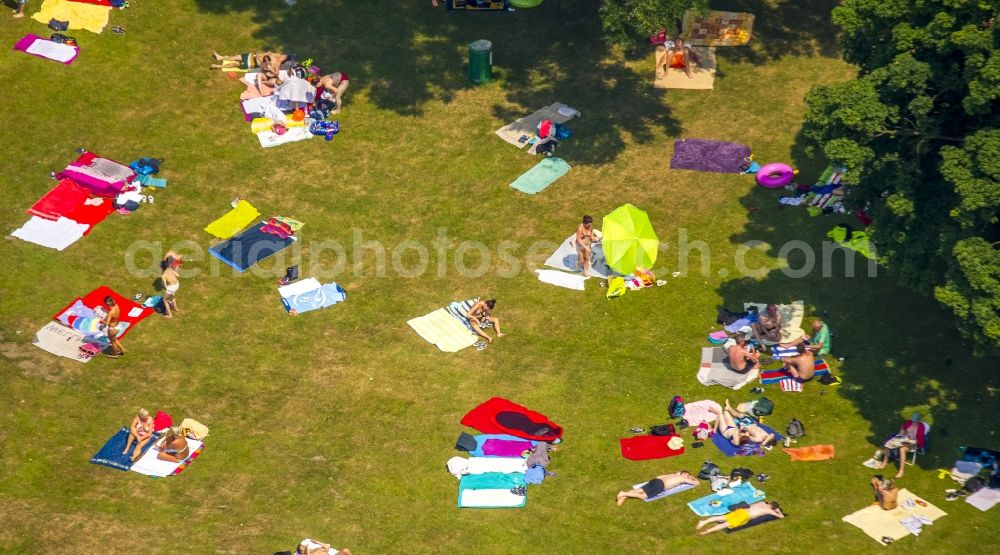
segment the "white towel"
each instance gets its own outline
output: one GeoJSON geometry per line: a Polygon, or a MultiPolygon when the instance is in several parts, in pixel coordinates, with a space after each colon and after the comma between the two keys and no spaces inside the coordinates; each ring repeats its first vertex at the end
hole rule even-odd
{"type": "Polygon", "coordinates": [[[279,101],[306,103],[312,103],[315,98],[315,93],[316,87],[307,81],[297,77],[291,77],[286,80],[277,88],[276,95],[279,101]]]}
{"type": "Polygon", "coordinates": [[[550,270],[540,270],[536,270],[539,280],[543,282],[562,287],[581,291],[585,290],[585,284],[586,277],[580,274],[572,274],[560,271],[550,270]]]}
{"type": "Polygon", "coordinates": [[[472,457],[468,458],[460,457],[453,457],[446,463],[450,473],[459,479],[462,475],[469,474],[481,474],[489,472],[497,472],[506,474],[511,473],[522,473],[526,472],[526,459],[509,457],[472,457]]]}
{"type": "Polygon", "coordinates": [[[30,54],[44,57],[59,62],[65,63],[73,59],[77,54],[77,48],[69,45],[57,43],[50,40],[42,39],[38,39],[33,42],[25,51],[30,54]]]}
{"type": "Polygon", "coordinates": [[[278,288],[279,295],[285,299],[304,293],[317,290],[322,288],[322,285],[314,276],[306,279],[300,280],[288,285],[282,286],[278,288]]]}
{"type": "MultiPolygon", "coordinates": [[[[161,460],[156,457],[160,451],[155,446],[148,449],[142,457],[132,465],[131,470],[146,475],[156,477],[164,477],[172,475],[181,464],[161,460]]],[[[190,454],[196,452],[203,444],[203,442],[189,438],[187,440],[190,454]]]]}
{"type": "Polygon", "coordinates": [[[482,489],[478,490],[466,489],[461,492],[459,503],[459,507],[466,508],[505,508],[520,507],[524,505],[527,497],[513,494],[509,489],[482,489]]]}
{"type": "Polygon", "coordinates": [[[263,131],[256,134],[262,147],[267,148],[297,141],[311,139],[313,136],[306,127],[294,127],[288,129],[283,135],[279,135],[271,131],[263,131]]]}
{"type": "Polygon", "coordinates": [[[982,511],[987,511],[995,505],[1000,502],[1000,490],[985,487],[970,495],[966,498],[966,502],[972,505],[982,511]]]}
{"type": "Polygon", "coordinates": [[[81,238],[90,226],[86,224],[81,224],[67,218],[62,217],[54,221],[34,216],[21,227],[12,232],[11,236],[36,244],[61,251],[81,238]]]}

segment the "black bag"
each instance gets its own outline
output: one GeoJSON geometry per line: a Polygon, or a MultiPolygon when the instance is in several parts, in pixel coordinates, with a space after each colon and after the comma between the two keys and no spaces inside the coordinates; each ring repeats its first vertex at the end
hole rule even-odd
{"type": "Polygon", "coordinates": [[[50,37],[50,41],[61,44],[65,44],[67,40],[67,36],[63,34],[59,33],[53,33],[50,37]]]}
{"type": "Polygon", "coordinates": [[[64,31],[68,30],[69,21],[60,21],[55,19],[51,19],[48,24],[49,28],[54,31],[64,31]]]}
{"type": "Polygon", "coordinates": [[[988,483],[988,487],[995,489],[1000,489],[1000,473],[994,473],[989,479],[988,483]]]}
{"type": "Polygon", "coordinates": [[[543,154],[547,157],[552,157],[555,153],[557,142],[558,141],[550,140],[545,142],[538,145],[535,150],[537,154],[543,154]]]}
{"type": "Polygon", "coordinates": [[[799,438],[805,435],[804,426],[797,418],[793,418],[786,428],[787,435],[792,438],[795,439],[799,438]]]}
{"type": "Polygon", "coordinates": [[[474,437],[464,432],[462,432],[456,442],[455,447],[457,450],[469,452],[476,450],[478,443],[474,437]]]}
{"type": "Polygon", "coordinates": [[[664,425],[657,425],[651,426],[650,430],[650,434],[656,436],[672,436],[677,435],[673,424],[666,424],[664,425]]]}
{"type": "Polygon", "coordinates": [[[730,480],[735,480],[738,478],[744,481],[748,480],[754,475],[753,471],[747,468],[741,468],[743,467],[733,469],[730,475],[730,480]]]}
{"type": "Polygon", "coordinates": [[[284,278],[287,282],[293,282],[299,278],[299,272],[298,265],[294,265],[287,268],[284,278]]]}
{"type": "Polygon", "coordinates": [[[721,475],[721,471],[718,466],[710,461],[706,461],[698,473],[698,478],[704,480],[710,479],[713,476],[717,476],[721,475]]]}
{"type": "Polygon", "coordinates": [[[975,476],[966,481],[964,488],[970,493],[974,493],[980,490],[986,486],[986,482],[978,476],[975,476]]]}
{"type": "Polygon", "coordinates": [[[755,417],[758,417],[771,415],[774,406],[773,401],[765,397],[760,397],[752,403],[752,407],[751,411],[755,417]]]}

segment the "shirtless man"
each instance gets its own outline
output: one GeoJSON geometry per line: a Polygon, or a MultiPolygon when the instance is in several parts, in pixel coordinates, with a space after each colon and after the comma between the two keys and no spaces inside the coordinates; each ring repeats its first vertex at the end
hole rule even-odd
{"type": "Polygon", "coordinates": [[[764,314],[759,315],[757,322],[753,323],[751,327],[754,336],[761,344],[770,343],[778,343],[781,339],[781,331],[782,317],[775,304],[771,304],[766,307],[764,314]]]}
{"type": "Polygon", "coordinates": [[[693,78],[691,72],[691,68],[694,63],[699,63],[696,54],[684,42],[680,37],[673,40],[674,46],[670,48],[661,56],[657,62],[656,71],[656,76],[659,80],[665,77],[670,68],[678,69],[682,69],[689,78],[693,78]]]}
{"type": "Polygon", "coordinates": [[[759,363],[759,353],[750,349],[747,344],[746,337],[742,334],[735,335],[735,343],[727,349],[727,367],[732,371],[741,374],[747,373],[754,369],[759,363]]]}
{"type": "Polygon", "coordinates": [[[288,55],[272,52],[264,52],[256,53],[250,51],[242,54],[226,56],[213,52],[213,56],[216,61],[221,63],[211,65],[210,69],[235,70],[237,69],[249,71],[265,65],[265,63],[272,64],[274,68],[278,68],[283,63],[288,60],[288,55]]]}
{"type": "Polygon", "coordinates": [[[113,358],[117,358],[126,352],[118,337],[119,334],[118,327],[120,319],[120,308],[111,296],[108,296],[103,300],[108,307],[108,311],[103,323],[106,327],[107,335],[110,344],[109,346],[110,352],[107,356],[113,358]]]}
{"type": "Polygon", "coordinates": [[[641,499],[646,499],[654,497],[681,484],[690,484],[696,486],[701,483],[698,479],[686,471],[681,471],[676,473],[658,476],[648,481],[639,488],[619,492],[616,497],[616,502],[617,506],[622,506],[626,499],[630,498],[641,499]]]}
{"type": "Polygon", "coordinates": [[[747,524],[753,519],[764,516],[770,515],[780,519],[785,516],[779,504],[773,501],[769,502],[762,501],[751,504],[748,508],[740,508],[721,516],[713,516],[699,521],[695,530],[700,530],[708,524],[717,523],[716,526],[701,531],[699,535],[704,535],[723,530],[727,528],[732,529],[738,528],[747,524]]]}
{"type": "Polygon", "coordinates": [[[896,487],[894,481],[890,479],[886,479],[879,475],[875,475],[870,482],[875,494],[876,499],[880,507],[884,510],[891,510],[897,508],[898,487],[896,487]]]}
{"type": "Polygon", "coordinates": [[[483,329],[483,327],[490,327],[485,324],[491,324],[495,331],[497,338],[507,335],[501,332],[499,319],[490,313],[495,306],[496,302],[495,298],[484,301],[480,301],[474,304],[469,310],[466,315],[469,319],[474,330],[477,334],[491,342],[494,340],[483,329]]]}
{"type": "Polygon", "coordinates": [[[595,231],[592,226],[593,218],[589,215],[584,215],[576,233],[575,243],[578,259],[578,265],[582,270],[585,277],[589,277],[591,265],[592,244],[596,239],[595,231]]]}
{"type": "Polygon", "coordinates": [[[802,381],[806,381],[812,378],[815,372],[815,355],[802,342],[796,346],[798,354],[795,356],[783,358],[783,367],[794,377],[802,381]]]}

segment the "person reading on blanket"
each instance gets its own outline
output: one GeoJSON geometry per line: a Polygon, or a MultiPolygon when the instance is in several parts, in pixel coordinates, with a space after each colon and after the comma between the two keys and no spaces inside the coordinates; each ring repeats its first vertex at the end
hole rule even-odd
{"type": "Polygon", "coordinates": [[[726,351],[727,357],[723,360],[723,364],[730,370],[739,374],[744,374],[749,372],[755,368],[759,363],[759,354],[748,345],[745,334],[737,334],[732,345],[726,351]]]}
{"type": "Polygon", "coordinates": [[[661,79],[665,78],[669,69],[682,69],[689,78],[693,78],[691,71],[692,65],[700,63],[694,51],[684,43],[684,40],[679,37],[674,39],[672,47],[668,49],[659,59],[656,66],[656,78],[661,79]]]}
{"type": "Polygon", "coordinates": [[[803,381],[811,380],[815,373],[815,356],[805,345],[800,343],[796,348],[798,354],[794,356],[782,358],[783,366],[793,377],[803,381]]]}
{"type": "Polygon", "coordinates": [[[897,507],[898,488],[895,484],[893,480],[884,478],[880,475],[875,475],[871,481],[871,485],[874,491],[876,500],[883,510],[891,510],[897,507]]]}
{"type": "Polygon", "coordinates": [[[108,308],[103,323],[105,326],[109,343],[109,350],[107,355],[111,358],[117,358],[126,352],[120,341],[119,337],[120,308],[111,296],[106,296],[104,301],[108,308]]]}
{"type": "Polygon", "coordinates": [[[575,245],[578,258],[578,269],[582,270],[585,277],[589,277],[591,266],[592,244],[598,240],[597,232],[593,227],[593,218],[589,215],[584,215],[582,219],[582,223],[578,225],[575,241],[575,245]]]}
{"type": "Polygon", "coordinates": [[[344,548],[339,550],[334,548],[329,544],[307,539],[302,541],[295,551],[296,555],[352,555],[351,550],[344,548]]]}
{"type": "Polygon", "coordinates": [[[920,413],[914,413],[911,418],[902,425],[898,433],[885,442],[883,456],[878,468],[885,468],[893,451],[897,451],[899,463],[899,470],[895,477],[900,478],[904,473],[906,457],[909,452],[924,445],[926,432],[928,428],[926,424],[921,421],[920,413]]]}
{"type": "Polygon", "coordinates": [[[752,332],[754,336],[761,345],[779,343],[781,339],[781,331],[782,317],[775,304],[768,304],[764,313],[759,315],[757,321],[751,325],[752,332]]]}
{"type": "Polygon", "coordinates": [[[151,440],[154,426],[153,419],[146,408],[140,408],[137,413],[130,426],[129,434],[123,454],[127,454],[133,443],[137,444],[130,459],[134,462],[142,455],[142,451],[146,444],[151,440]]]}
{"type": "Polygon", "coordinates": [[[666,491],[683,484],[690,484],[696,486],[701,483],[697,478],[686,471],[681,471],[676,473],[658,476],[650,480],[640,487],[626,491],[620,491],[616,497],[616,502],[617,506],[622,506],[626,499],[631,498],[646,500],[658,496],[666,491]]]}
{"type": "Polygon", "coordinates": [[[479,301],[472,306],[466,314],[473,329],[477,334],[491,342],[494,338],[490,336],[483,330],[492,327],[495,331],[497,339],[507,334],[501,333],[499,318],[490,314],[496,303],[495,298],[483,301],[479,301]]]}
{"type": "Polygon", "coordinates": [[[762,501],[751,504],[746,508],[740,508],[721,516],[713,516],[699,521],[695,530],[701,530],[700,535],[705,535],[723,530],[739,528],[748,524],[753,519],[769,515],[781,519],[785,516],[779,504],[773,501],[769,502],[762,501]],[[716,523],[718,525],[702,530],[706,525],[716,523]]]}
{"type": "Polygon", "coordinates": [[[167,434],[154,445],[159,451],[157,458],[164,461],[179,463],[183,461],[190,455],[190,451],[187,440],[178,426],[173,426],[168,430],[167,434]]]}
{"type": "Polygon", "coordinates": [[[761,427],[751,418],[732,408],[727,398],[724,409],[720,411],[710,406],[709,410],[717,415],[715,422],[715,432],[727,439],[733,446],[738,447],[748,442],[761,444],[766,449],[772,448],[776,442],[776,436],[761,427]]]}

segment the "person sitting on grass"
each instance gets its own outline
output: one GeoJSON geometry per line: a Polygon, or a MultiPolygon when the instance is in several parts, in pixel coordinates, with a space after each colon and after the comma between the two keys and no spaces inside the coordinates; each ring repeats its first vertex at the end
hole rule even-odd
{"type": "Polygon", "coordinates": [[[911,418],[902,425],[898,433],[888,440],[884,445],[884,453],[878,469],[886,468],[891,453],[895,450],[899,461],[899,470],[895,477],[900,478],[904,473],[906,457],[908,453],[915,449],[923,447],[925,443],[925,435],[928,429],[928,425],[920,420],[922,416],[918,413],[914,413],[911,418]]]}
{"type": "Polygon", "coordinates": [[[779,504],[773,501],[769,502],[762,501],[751,504],[748,508],[740,508],[721,516],[713,516],[699,521],[695,530],[702,530],[699,535],[705,535],[727,529],[735,529],[746,525],[752,520],[759,517],[770,515],[780,519],[785,516],[779,504]],[[704,530],[701,529],[711,523],[719,523],[715,526],[704,530]]]}
{"type": "Polygon", "coordinates": [[[490,314],[496,303],[495,298],[484,301],[479,301],[472,306],[466,314],[474,331],[479,335],[491,342],[495,339],[487,334],[483,329],[491,327],[495,330],[495,334],[497,338],[504,336],[505,334],[501,332],[499,318],[490,314]]]}
{"type": "Polygon", "coordinates": [[[661,79],[665,78],[670,69],[682,69],[689,78],[693,78],[691,71],[692,66],[700,63],[694,51],[688,46],[684,42],[682,38],[678,37],[673,40],[673,46],[667,50],[657,61],[656,70],[656,78],[661,79]]]}
{"type": "Polygon", "coordinates": [[[143,448],[151,440],[154,426],[153,418],[145,408],[140,408],[137,413],[130,426],[128,438],[122,454],[127,454],[134,441],[136,445],[130,460],[135,461],[142,455],[143,448]]]}
{"type": "Polygon", "coordinates": [[[781,339],[781,331],[782,317],[775,304],[768,304],[764,313],[759,315],[757,321],[750,325],[754,336],[761,345],[779,343],[781,339]]]}
{"type": "Polygon", "coordinates": [[[764,448],[769,449],[774,446],[777,440],[775,434],[763,429],[755,422],[744,414],[732,408],[727,398],[723,412],[712,407],[708,409],[717,415],[715,423],[715,431],[723,436],[735,447],[742,445],[749,442],[761,444],[764,448]]]}
{"type": "Polygon", "coordinates": [[[828,325],[818,318],[812,324],[813,334],[807,347],[811,351],[818,356],[822,356],[829,355],[831,347],[830,331],[828,325]]]}
{"type": "Polygon", "coordinates": [[[185,460],[190,454],[189,446],[186,438],[178,426],[172,426],[165,435],[153,446],[160,451],[157,456],[158,459],[169,462],[179,463],[185,460]]]}
{"type": "Polygon", "coordinates": [[[891,510],[897,507],[898,488],[895,484],[893,480],[884,478],[880,475],[875,475],[871,481],[871,485],[874,491],[876,500],[883,510],[891,510]]]}
{"type": "Polygon", "coordinates": [[[745,334],[737,334],[734,339],[734,343],[726,349],[727,358],[723,362],[728,369],[739,374],[746,374],[755,368],[759,363],[759,354],[748,345],[745,334]]]}
{"type": "Polygon", "coordinates": [[[317,90],[317,102],[321,101],[330,105],[329,115],[339,113],[342,108],[342,104],[344,95],[349,86],[350,80],[348,74],[341,72],[335,72],[324,76],[319,79],[317,90]]]}
{"type": "Polygon", "coordinates": [[[796,348],[798,354],[794,356],[782,358],[783,366],[793,377],[803,381],[811,380],[815,373],[815,357],[812,351],[807,348],[805,344],[800,343],[796,348]]]}
{"type": "Polygon", "coordinates": [[[352,555],[351,551],[347,548],[339,549],[334,548],[329,544],[308,539],[302,541],[295,551],[295,555],[352,555]]]}
{"type": "Polygon", "coordinates": [[[696,486],[701,483],[698,479],[686,471],[681,471],[676,473],[658,476],[650,480],[640,487],[626,491],[620,491],[616,497],[616,502],[617,506],[622,506],[626,499],[630,498],[641,499],[649,499],[657,496],[668,490],[683,484],[690,484],[696,486]]]}

